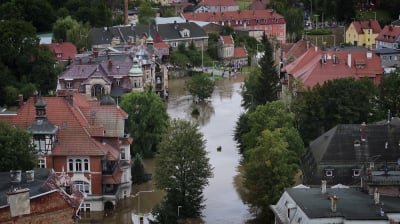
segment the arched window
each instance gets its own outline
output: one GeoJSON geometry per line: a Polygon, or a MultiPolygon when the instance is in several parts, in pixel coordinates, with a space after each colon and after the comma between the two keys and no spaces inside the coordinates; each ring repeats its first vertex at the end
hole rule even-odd
{"type": "Polygon", "coordinates": [[[75,164],[76,171],[82,171],[82,160],[80,159],[76,159],[75,164]]]}
{"type": "Polygon", "coordinates": [[[89,171],[89,160],[88,159],[84,159],[84,171],[89,171]]]}
{"type": "Polygon", "coordinates": [[[68,162],[68,167],[69,171],[73,171],[73,159],[69,159],[68,162]]]}

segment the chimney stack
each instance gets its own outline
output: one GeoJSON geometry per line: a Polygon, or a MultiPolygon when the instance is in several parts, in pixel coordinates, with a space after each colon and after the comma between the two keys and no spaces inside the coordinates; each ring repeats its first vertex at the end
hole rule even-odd
{"type": "Polygon", "coordinates": [[[322,180],[321,189],[321,193],[324,194],[326,193],[326,180],[322,180]]]}
{"type": "Polygon", "coordinates": [[[351,53],[348,53],[347,62],[347,63],[349,67],[350,69],[352,65],[351,66],[352,62],[352,57],[351,53]]]}
{"type": "Polygon", "coordinates": [[[7,195],[7,200],[10,206],[10,209],[11,217],[16,217],[28,214],[31,214],[30,207],[29,189],[24,187],[24,189],[14,190],[12,192],[8,192],[7,195]]]}
{"type": "Polygon", "coordinates": [[[364,121],[361,125],[361,131],[360,129],[361,133],[361,141],[364,142],[366,141],[366,124],[364,121]]]}
{"type": "Polygon", "coordinates": [[[331,210],[332,212],[336,212],[337,210],[337,201],[338,199],[336,195],[334,195],[330,197],[331,203],[331,210]]]}
{"type": "Polygon", "coordinates": [[[380,202],[380,194],[377,188],[375,188],[374,195],[374,201],[375,205],[378,205],[380,202]]]}

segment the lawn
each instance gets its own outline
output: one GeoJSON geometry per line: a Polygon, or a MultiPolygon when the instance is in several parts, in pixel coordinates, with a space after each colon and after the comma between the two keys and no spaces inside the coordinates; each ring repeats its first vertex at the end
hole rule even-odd
{"type": "Polygon", "coordinates": [[[239,10],[243,10],[248,8],[252,3],[251,1],[236,1],[236,2],[239,6],[239,10]]]}

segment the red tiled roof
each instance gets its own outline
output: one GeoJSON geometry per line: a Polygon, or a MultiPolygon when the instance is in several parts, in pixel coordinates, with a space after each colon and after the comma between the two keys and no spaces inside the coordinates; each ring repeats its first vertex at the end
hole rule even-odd
{"type": "Polygon", "coordinates": [[[113,174],[112,176],[106,175],[103,176],[103,184],[118,184],[120,183],[123,172],[120,169],[116,169],[116,170],[113,174]]]}
{"type": "Polygon", "coordinates": [[[382,29],[378,21],[374,20],[370,20],[366,21],[354,21],[352,24],[354,25],[355,29],[358,34],[364,34],[363,29],[372,29],[373,31],[373,33],[377,34],[381,32],[382,29]]]}
{"type": "Polygon", "coordinates": [[[243,47],[235,47],[234,50],[234,58],[247,58],[248,56],[246,49],[243,47]]]}
{"type": "Polygon", "coordinates": [[[236,2],[233,0],[203,0],[197,5],[210,6],[237,6],[236,2]]]}
{"type": "Polygon", "coordinates": [[[326,81],[341,78],[353,77],[357,79],[361,77],[369,77],[373,79],[375,84],[379,84],[384,72],[381,63],[379,56],[374,53],[361,50],[343,51],[321,51],[320,49],[310,48],[306,53],[296,60],[283,68],[289,75],[301,81],[305,87],[313,87],[317,84],[321,85],[326,81]],[[360,62],[365,62],[365,68],[357,68],[355,64],[360,62]],[[335,56],[338,59],[336,64],[332,63],[335,56]],[[321,59],[326,57],[326,63],[322,63],[321,59]],[[371,57],[367,59],[367,53],[371,57]],[[351,66],[348,65],[350,61],[351,66]]]}
{"type": "Polygon", "coordinates": [[[183,16],[185,19],[195,21],[215,22],[217,21],[233,20],[241,19],[239,20],[247,19],[251,20],[258,19],[267,19],[267,24],[270,22],[276,24],[286,24],[283,16],[270,9],[264,9],[262,10],[248,10],[236,11],[216,12],[194,13],[184,13],[183,16]]]}
{"type": "Polygon", "coordinates": [[[385,42],[392,43],[396,41],[400,36],[400,27],[388,25],[386,25],[376,38],[376,40],[385,42]]]}
{"type": "Polygon", "coordinates": [[[76,46],[73,44],[69,42],[65,42],[61,43],[57,43],[47,44],[45,45],[49,46],[54,53],[54,59],[57,60],[63,60],[74,59],[77,53],[76,46]],[[57,57],[57,54],[61,54],[61,57],[57,57]]]}
{"type": "Polygon", "coordinates": [[[297,42],[293,44],[294,43],[290,43],[282,44],[282,52],[284,60],[289,60],[289,62],[300,57],[302,55],[310,48],[313,48],[314,46],[306,40],[301,40],[297,42]]]}
{"type": "MultiPolygon", "coordinates": [[[[99,131],[100,136],[104,134],[104,130],[108,131],[111,133],[109,137],[119,137],[117,136],[112,136],[112,132],[116,132],[114,127],[110,124],[105,124],[91,125],[89,120],[85,117],[84,112],[86,109],[91,107],[91,103],[87,101],[84,96],[74,93],[73,98],[73,107],[62,97],[43,97],[43,99],[47,104],[46,110],[48,119],[54,124],[58,126],[59,130],[57,134],[58,141],[56,144],[52,154],[55,155],[105,155],[109,150],[114,158],[118,158],[119,154],[118,150],[107,144],[103,144],[92,137],[96,135],[95,128],[99,131]]],[[[32,125],[35,118],[35,102],[34,98],[29,98],[25,104],[18,110],[17,116],[10,117],[8,122],[22,129],[26,129],[32,125]]],[[[110,109],[111,106],[105,106],[105,112],[108,113],[112,121],[108,123],[116,121],[112,119],[124,119],[128,115],[116,106],[114,109],[110,109]]],[[[104,108],[94,107],[93,108],[98,111],[99,117],[105,117],[99,114],[105,114],[101,110],[104,108]]],[[[119,121],[117,127],[124,126],[119,121]]]]}
{"type": "Polygon", "coordinates": [[[169,48],[169,45],[167,43],[163,42],[157,42],[153,44],[154,48],[158,49],[165,48],[169,48]]]}
{"type": "Polygon", "coordinates": [[[223,44],[234,44],[234,43],[233,39],[231,35],[227,35],[229,36],[221,36],[221,37],[223,44]]]}

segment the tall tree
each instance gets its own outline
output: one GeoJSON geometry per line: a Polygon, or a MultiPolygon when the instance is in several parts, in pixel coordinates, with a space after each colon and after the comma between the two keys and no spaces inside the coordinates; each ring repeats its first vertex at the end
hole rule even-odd
{"type": "Polygon", "coordinates": [[[159,152],[157,153],[155,165],[155,180],[157,188],[165,190],[167,194],[164,203],[162,207],[168,211],[157,209],[155,214],[155,221],[160,223],[163,218],[163,214],[168,214],[173,215],[172,222],[167,223],[174,223],[177,219],[194,218],[201,216],[201,211],[204,207],[203,202],[203,189],[208,183],[208,178],[212,178],[212,169],[207,156],[205,141],[202,134],[196,124],[188,121],[177,119],[173,119],[163,136],[159,152]],[[179,205],[181,209],[179,217],[177,217],[176,209],[179,205]]]}
{"type": "Polygon", "coordinates": [[[132,175],[133,183],[138,184],[140,184],[146,181],[144,164],[142,158],[142,156],[138,153],[136,153],[133,159],[133,163],[131,171],[132,175]]]}
{"type": "Polygon", "coordinates": [[[155,10],[153,9],[151,4],[150,1],[144,1],[139,7],[139,11],[138,15],[139,23],[142,24],[149,24],[151,19],[156,17],[157,14],[155,10]]]}
{"type": "Polygon", "coordinates": [[[278,99],[277,95],[278,91],[279,77],[277,66],[275,63],[274,56],[275,47],[270,42],[264,33],[262,43],[265,44],[264,54],[262,58],[259,63],[260,67],[260,72],[255,72],[245,81],[243,90],[242,94],[244,102],[241,104],[248,108],[250,104],[253,107],[264,104],[278,99]],[[251,100],[249,103],[249,99],[251,100]]]}
{"type": "Polygon", "coordinates": [[[390,110],[392,116],[396,116],[399,117],[400,115],[400,95],[398,94],[400,90],[400,72],[396,71],[384,76],[379,86],[379,93],[380,91],[379,98],[379,103],[382,111],[385,111],[390,110]]]}
{"type": "Polygon", "coordinates": [[[286,187],[291,187],[294,183],[294,176],[298,169],[295,152],[288,150],[289,145],[280,129],[275,129],[274,131],[266,130],[261,133],[260,137],[257,138],[257,143],[255,147],[250,149],[246,152],[248,158],[244,166],[244,185],[248,192],[247,197],[253,211],[257,214],[256,219],[261,223],[271,223],[273,220],[273,215],[268,205],[275,204],[286,187]]]}
{"type": "Polygon", "coordinates": [[[36,161],[34,151],[34,147],[32,144],[32,139],[29,133],[24,130],[16,128],[0,120],[0,151],[1,155],[0,162],[0,171],[5,172],[12,170],[30,170],[34,168],[36,164],[36,161]]]}
{"type": "Polygon", "coordinates": [[[34,62],[32,66],[31,74],[29,82],[32,83],[36,83],[37,86],[41,93],[46,94],[56,89],[57,81],[57,75],[54,67],[55,61],[53,57],[53,53],[48,46],[42,46],[44,45],[38,47],[36,55],[34,62]]]}
{"type": "Polygon", "coordinates": [[[131,154],[139,153],[145,157],[153,157],[154,153],[157,152],[161,136],[167,125],[168,117],[165,106],[160,97],[155,93],[151,91],[146,91],[144,92],[132,92],[122,96],[121,107],[129,114],[128,123],[128,129],[130,134],[134,140],[132,145],[134,153],[131,154]]]}

